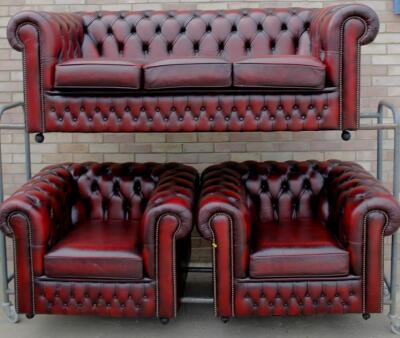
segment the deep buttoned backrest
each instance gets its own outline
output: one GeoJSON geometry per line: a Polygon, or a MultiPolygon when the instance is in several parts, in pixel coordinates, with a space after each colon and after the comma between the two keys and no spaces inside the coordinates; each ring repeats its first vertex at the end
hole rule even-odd
{"type": "Polygon", "coordinates": [[[271,54],[292,54],[311,55],[309,28],[315,10],[311,9],[289,8],[282,9],[251,9],[220,11],[183,11],[157,12],[153,11],[139,12],[105,12],[83,13],[84,37],[82,48],[83,57],[122,57],[131,59],[148,60],[164,59],[170,57],[223,57],[230,61],[234,61],[247,57],[260,57],[271,54]]]}
{"type": "Polygon", "coordinates": [[[158,166],[152,163],[142,164],[137,164],[127,163],[123,164],[105,163],[86,163],[82,164],[72,164],[68,168],[74,178],[75,183],[76,195],[75,203],[72,207],[72,222],[76,223],[85,219],[98,219],[109,220],[113,219],[128,220],[140,220],[145,207],[149,198],[157,183],[159,177],[157,171],[158,166]]]}
{"type": "Polygon", "coordinates": [[[242,174],[242,181],[247,190],[249,207],[256,211],[259,217],[258,222],[278,221],[284,219],[317,218],[327,221],[329,209],[328,197],[326,191],[326,185],[329,172],[336,162],[320,162],[314,161],[296,162],[292,161],[280,163],[270,161],[261,163],[251,162],[245,162],[246,170],[242,174]]]}

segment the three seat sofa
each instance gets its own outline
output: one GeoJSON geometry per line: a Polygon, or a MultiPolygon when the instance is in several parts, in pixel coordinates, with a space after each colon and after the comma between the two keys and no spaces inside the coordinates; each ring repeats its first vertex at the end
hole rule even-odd
{"type": "Polygon", "coordinates": [[[7,34],[11,46],[24,54],[24,74],[27,123],[29,132],[100,132],[249,131],[356,130],[359,122],[359,91],[360,47],[374,40],[380,26],[377,16],[369,7],[361,5],[339,5],[322,9],[289,8],[273,9],[252,9],[217,11],[171,11],[64,13],[32,12],[28,11],[16,14],[10,21],[7,34]]]}

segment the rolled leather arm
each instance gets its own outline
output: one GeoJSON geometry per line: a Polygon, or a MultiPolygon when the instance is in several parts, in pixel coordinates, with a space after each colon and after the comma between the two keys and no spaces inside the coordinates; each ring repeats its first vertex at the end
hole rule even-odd
{"type": "Polygon", "coordinates": [[[331,224],[337,223],[340,231],[346,232],[347,241],[356,241],[362,233],[363,222],[368,213],[376,211],[385,215],[386,221],[384,231],[384,235],[391,235],[400,227],[400,208],[399,204],[390,192],[374,177],[358,164],[350,162],[343,162],[332,168],[328,176],[328,193],[330,202],[332,209],[331,216],[331,224]]]}
{"type": "Polygon", "coordinates": [[[162,217],[168,215],[174,216],[177,220],[178,224],[178,228],[175,234],[175,239],[181,239],[188,235],[192,229],[193,225],[193,214],[196,195],[196,190],[198,179],[198,174],[194,168],[184,165],[174,163],[170,163],[154,167],[153,175],[159,178],[157,185],[153,192],[146,206],[142,219],[142,226],[145,243],[154,243],[154,232],[155,227],[162,217]]]}
{"type": "Polygon", "coordinates": [[[74,185],[72,183],[73,179],[70,173],[66,169],[66,165],[56,165],[44,169],[25,184],[5,201],[0,205],[0,229],[5,235],[12,236],[14,233],[13,225],[10,221],[13,215],[22,215],[29,222],[34,241],[33,245],[41,246],[49,244],[49,241],[56,235],[56,231],[64,229],[70,226],[71,222],[71,211],[66,207],[72,203],[67,201],[73,196],[74,185]]]}
{"type": "Polygon", "coordinates": [[[379,30],[379,20],[377,14],[368,6],[360,4],[343,4],[324,8],[317,12],[317,13],[311,22],[310,28],[313,39],[313,49],[319,53],[321,45],[326,47],[324,49],[328,51],[339,51],[341,47],[340,42],[342,31],[346,22],[353,19],[361,21],[363,24],[363,31],[360,32],[359,41],[362,46],[373,41],[377,35],[379,30]]]}
{"type": "Polygon", "coordinates": [[[69,53],[75,57],[79,47],[79,43],[82,39],[83,35],[83,24],[82,17],[76,13],[63,13],[32,11],[22,11],[13,16],[10,21],[7,28],[7,37],[11,46],[18,51],[23,51],[24,45],[19,34],[22,26],[30,25],[37,30],[42,49],[43,56],[50,57],[62,57],[69,53]],[[65,55],[59,55],[60,51],[65,55]]]}
{"type": "Polygon", "coordinates": [[[232,219],[234,228],[235,239],[235,245],[247,243],[250,234],[251,220],[250,213],[246,201],[247,198],[245,188],[242,183],[239,170],[234,167],[239,164],[226,162],[221,164],[215,165],[208,168],[203,172],[201,180],[201,192],[199,204],[198,228],[203,237],[209,240],[213,239],[212,229],[210,227],[210,222],[215,215],[220,214],[226,214],[232,219]]]}
{"type": "Polygon", "coordinates": [[[316,13],[310,24],[310,31],[312,50],[312,54],[316,57],[321,58],[326,66],[327,86],[333,86],[338,88],[340,97],[340,114],[339,118],[341,129],[346,129],[353,130],[358,129],[359,123],[360,87],[360,60],[361,46],[373,41],[377,34],[379,29],[379,21],[377,16],[372,9],[364,5],[352,4],[329,7],[322,9],[316,13]]]}

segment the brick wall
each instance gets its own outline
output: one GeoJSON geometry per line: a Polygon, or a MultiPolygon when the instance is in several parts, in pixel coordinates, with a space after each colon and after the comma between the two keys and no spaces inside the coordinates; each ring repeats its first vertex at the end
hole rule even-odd
{"type": "MultiPolygon", "coordinates": [[[[228,160],[251,160],[327,159],[334,158],[357,161],[369,170],[374,171],[376,167],[375,154],[375,132],[367,131],[355,132],[350,142],[341,141],[340,132],[269,133],[205,133],[193,134],[189,133],[171,134],[47,134],[45,144],[35,144],[32,138],[32,159],[34,172],[49,164],[66,161],[150,161],[177,161],[193,165],[200,170],[212,163],[228,160]]],[[[222,9],[244,7],[320,7],[349,1],[312,0],[288,1],[225,1],[193,0],[174,1],[162,0],[138,0],[0,0],[0,104],[8,102],[22,100],[22,86],[21,55],[9,47],[6,37],[6,26],[11,15],[23,9],[30,9],[56,11],[102,10],[185,9],[222,9]]],[[[385,98],[400,106],[400,37],[400,17],[392,13],[392,0],[362,1],[373,8],[379,15],[381,22],[380,34],[374,43],[363,48],[362,52],[362,96],[361,103],[362,111],[374,111],[379,100],[385,98]]],[[[24,181],[23,135],[19,132],[4,131],[2,135],[5,182],[6,194],[10,193],[24,181]]],[[[385,132],[384,180],[390,187],[392,152],[392,132],[385,132]]],[[[9,123],[22,122],[22,115],[16,110],[4,116],[4,121],[9,123]]],[[[198,249],[195,256],[199,259],[208,253],[208,249],[198,249]]],[[[194,247],[202,246],[199,239],[194,238],[194,247]]]]}

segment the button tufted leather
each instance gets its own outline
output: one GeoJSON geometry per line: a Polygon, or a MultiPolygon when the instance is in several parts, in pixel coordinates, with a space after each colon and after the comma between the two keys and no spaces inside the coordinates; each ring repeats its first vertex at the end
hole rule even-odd
{"type": "Polygon", "coordinates": [[[315,58],[307,56],[279,56],[276,55],[262,58],[246,59],[233,64],[233,69],[234,77],[233,82],[235,86],[242,87],[265,87],[288,88],[305,88],[322,89],[325,85],[325,66],[322,62],[315,58]]]}
{"type": "Polygon", "coordinates": [[[35,282],[35,301],[36,307],[35,312],[41,314],[93,315],[117,317],[153,317],[156,311],[156,295],[154,282],[140,283],[135,284],[129,283],[117,283],[113,282],[103,283],[98,283],[90,281],[83,282],[63,281],[53,281],[39,280],[35,282]]]}
{"type": "MultiPolygon", "coordinates": [[[[400,206],[393,196],[371,174],[355,163],[331,160],[326,162],[310,161],[300,162],[290,161],[282,163],[269,161],[257,163],[252,161],[240,163],[228,162],[212,166],[204,170],[201,179],[201,190],[199,203],[198,230],[205,238],[214,241],[216,281],[215,285],[217,313],[221,316],[248,315],[289,314],[283,303],[275,303],[268,308],[266,303],[258,311],[248,304],[242,305],[244,294],[238,295],[239,283],[246,282],[256,290],[261,290],[263,283],[271,283],[271,293],[276,291],[277,282],[296,294],[294,281],[302,281],[308,286],[315,278],[318,291],[327,274],[343,275],[330,278],[338,290],[347,287],[349,277],[359,279],[363,286],[358,305],[352,309],[356,312],[382,312],[382,278],[383,236],[391,234],[400,227],[400,206]],[[282,254],[299,256],[276,263],[275,257],[282,254]],[[307,250],[318,252],[318,262],[306,257],[307,250]],[[332,254],[329,258],[321,256],[325,251],[332,254]],[[285,228],[291,233],[282,235],[285,228]],[[254,261],[260,255],[260,262],[254,261]]],[[[327,313],[333,309],[325,303],[321,306],[310,307],[311,313],[327,313]]],[[[302,313],[297,301],[292,304],[294,313],[302,313]]],[[[313,299],[319,305],[321,293],[313,299]]],[[[335,311],[346,312],[343,307],[337,307],[335,311]]],[[[264,293],[271,302],[274,296],[264,293]]],[[[301,304],[306,304],[302,295],[301,304]]],[[[286,304],[291,304],[286,296],[286,304]]],[[[345,300],[347,309],[349,303],[345,300]]]]}
{"type": "Polygon", "coordinates": [[[319,314],[334,314],[357,313],[362,312],[362,293],[361,280],[345,280],[341,281],[314,281],[292,282],[265,282],[253,283],[244,281],[235,283],[236,296],[235,297],[235,316],[254,316],[289,315],[293,316],[319,314]]]}
{"type": "MultiPolygon", "coordinates": [[[[7,34],[12,47],[24,53],[24,72],[26,105],[28,128],[29,132],[61,131],[90,132],[200,131],[244,130],[248,131],[357,129],[359,120],[359,73],[360,45],[371,42],[377,34],[379,24],[376,14],[368,7],[361,5],[339,5],[322,9],[294,8],[269,9],[265,8],[218,11],[185,11],[101,12],[68,14],[26,11],[16,14],[9,23],[7,34]],[[61,63],[76,59],[137,60],[145,65],[156,62],[168,63],[172,60],[205,58],[216,59],[230,64],[246,59],[268,58],[277,57],[316,58],[326,65],[326,79],[321,88],[323,77],[319,77],[306,85],[321,89],[311,91],[302,87],[284,95],[282,86],[270,94],[265,87],[262,95],[263,105],[275,106],[282,103],[286,113],[284,119],[269,115],[264,119],[254,110],[238,116],[228,107],[223,107],[224,114],[219,122],[214,109],[215,100],[225,100],[246,104],[253,99],[254,90],[237,89],[230,85],[227,95],[224,88],[214,88],[213,84],[228,86],[231,82],[207,76],[207,87],[198,77],[197,65],[190,68],[194,72],[203,92],[186,89],[165,89],[159,97],[147,90],[106,91],[80,90],[71,95],[70,91],[55,89],[55,68],[61,63]],[[169,108],[161,110],[160,118],[153,117],[154,110],[146,108],[145,116],[95,116],[96,104],[102,105],[102,115],[109,115],[111,106],[125,106],[132,101],[149,101],[151,96],[158,106],[165,100],[182,101],[196,113],[171,117],[169,108]],[[76,114],[71,117],[63,109],[78,102],[85,107],[85,114],[76,114]],[[305,107],[315,101],[332,108],[317,115],[305,107]],[[302,108],[298,117],[291,107],[293,102],[302,108]],[[204,117],[199,115],[196,109],[204,105],[204,117]],[[57,114],[49,113],[57,102],[57,114]]],[[[187,81],[188,72],[179,71],[173,78],[169,76],[159,87],[170,87],[172,78],[177,86],[195,85],[194,80],[187,81]]],[[[123,83],[126,88],[127,75],[117,71],[112,86],[123,83]]],[[[227,74],[227,69],[218,68],[217,74],[227,74]]],[[[129,105],[132,111],[139,110],[141,106],[129,105]]],[[[287,78],[294,79],[299,76],[291,74],[287,78]]]]}
{"type": "Polygon", "coordinates": [[[100,58],[94,59],[89,59],[77,58],[58,64],[55,69],[55,88],[62,89],[98,88],[105,89],[118,89],[125,88],[136,89],[141,86],[141,64],[118,59],[113,60],[100,58]]]}
{"type": "MultiPolygon", "coordinates": [[[[14,239],[16,252],[17,298],[18,312],[23,313],[49,313],[46,300],[39,297],[37,289],[32,289],[32,281],[40,283],[48,272],[62,286],[59,292],[64,293],[72,287],[86,289],[86,282],[66,282],[67,276],[90,281],[90,288],[97,290],[107,289],[109,284],[102,282],[109,277],[124,279],[135,277],[135,281],[125,281],[120,288],[121,297],[125,297],[131,288],[141,290],[149,286],[155,296],[149,296],[157,305],[150,308],[153,316],[173,317],[176,313],[179,288],[184,279],[176,268],[185,262],[190,247],[185,244],[192,227],[192,219],[197,173],[193,168],[179,164],[91,163],[80,164],[68,163],[47,167],[24,185],[0,206],[0,229],[14,239]],[[46,306],[34,310],[33,298],[42,300],[46,306]],[[130,271],[127,267],[127,260],[133,260],[135,265],[129,263],[130,271]],[[97,229],[96,236],[90,235],[97,229]]],[[[68,305],[61,312],[75,311],[76,304],[68,305]]],[[[125,313],[129,316],[140,315],[141,311],[125,313]]],[[[95,308],[89,313],[97,313],[95,308]]]]}

